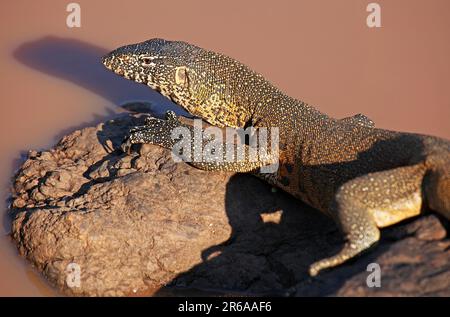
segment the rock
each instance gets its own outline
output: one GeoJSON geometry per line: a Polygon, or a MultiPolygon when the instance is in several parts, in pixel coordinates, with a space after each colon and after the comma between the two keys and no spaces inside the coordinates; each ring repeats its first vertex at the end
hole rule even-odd
{"type": "Polygon", "coordinates": [[[15,177],[12,195],[12,236],[20,251],[48,280],[65,294],[90,296],[157,295],[193,294],[194,290],[203,294],[222,294],[322,296],[409,295],[450,295],[450,242],[443,227],[449,223],[431,214],[384,230],[379,245],[368,253],[346,264],[310,279],[306,269],[312,262],[338,251],[342,243],[340,234],[332,221],[304,204],[252,176],[205,172],[183,163],[174,163],[169,151],[153,145],[137,146],[131,157],[120,152],[119,145],[130,126],[143,123],[140,117],[125,114],[97,126],[76,131],[65,137],[51,151],[31,151],[15,177]],[[379,263],[381,270],[381,288],[369,288],[366,283],[368,277],[367,266],[373,262],[379,263]]]}

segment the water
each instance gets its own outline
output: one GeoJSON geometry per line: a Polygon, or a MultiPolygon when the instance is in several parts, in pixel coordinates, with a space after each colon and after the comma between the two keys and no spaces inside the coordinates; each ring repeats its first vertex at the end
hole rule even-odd
{"type": "Polygon", "coordinates": [[[115,1],[77,1],[81,6],[81,28],[69,29],[66,25],[66,2],[45,0],[37,2],[13,1],[3,4],[0,14],[1,49],[0,54],[0,88],[2,99],[0,110],[0,191],[3,226],[0,241],[0,295],[7,296],[17,295],[40,296],[59,295],[20,257],[7,235],[10,230],[10,221],[5,212],[11,177],[26,150],[49,148],[63,135],[77,128],[99,122],[121,111],[117,105],[131,99],[152,100],[158,112],[174,106],[147,88],[127,81],[104,70],[99,61],[100,56],[118,46],[156,37],[183,40],[233,56],[260,72],[289,94],[316,106],[322,111],[336,117],[343,117],[362,112],[373,119],[378,127],[430,134],[450,138],[450,59],[450,3],[445,0],[428,2],[424,0],[378,1],[382,8],[382,29],[369,29],[366,25],[365,3],[358,0],[339,2],[310,0],[281,3],[277,1],[230,1],[213,4],[209,1],[115,1]]]}

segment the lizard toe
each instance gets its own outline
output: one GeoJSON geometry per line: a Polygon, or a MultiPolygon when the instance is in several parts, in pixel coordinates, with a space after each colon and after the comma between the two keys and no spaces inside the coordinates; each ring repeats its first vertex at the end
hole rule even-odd
{"type": "Polygon", "coordinates": [[[129,138],[126,138],[122,143],[120,147],[121,151],[129,155],[131,154],[131,149],[132,143],[131,143],[129,138]]]}
{"type": "Polygon", "coordinates": [[[160,121],[160,119],[150,116],[146,116],[144,120],[145,124],[145,126],[150,126],[154,124],[159,121],[160,121]]]}
{"type": "Polygon", "coordinates": [[[168,110],[165,115],[165,119],[170,123],[176,125],[179,123],[179,120],[174,111],[168,110]]]}

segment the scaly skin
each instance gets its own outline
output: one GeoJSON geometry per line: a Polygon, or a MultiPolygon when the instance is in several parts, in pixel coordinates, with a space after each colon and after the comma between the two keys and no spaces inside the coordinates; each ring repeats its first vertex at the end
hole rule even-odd
{"type": "MultiPolygon", "coordinates": [[[[273,162],[273,158],[262,157],[256,162],[245,161],[235,164],[221,162],[213,163],[196,162],[192,165],[207,170],[222,170],[253,173],[335,219],[347,239],[343,248],[338,254],[311,264],[310,274],[315,275],[320,271],[340,264],[364,251],[378,241],[380,236],[379,229],[420,214],[425,205],[450,219],[450,142],[436,137],[390,131],[375,128],[371,120],[362,115],[358,115],[340,120],[331,118],[305,103],[288,96],[249,68],[229,57],[203,49],[187,43],[153,39],[148,41],[119,48],[103,58],[104,66],[120,75],[153,88],[183,107],[192,114],[217,127],[243,128],[251,125],[256,128],[267,127],[279,127],[279,169],[273,174],[261,174],[258,168],[273,162]]],[[[174,145],[170,137],[172,127],[185,126],[173,113],[168,113],[167,120],[149,119],[146,125],[132,130],[123,147],[126,151],[133,143],[152,143],[170,148],[174,145]]]]}

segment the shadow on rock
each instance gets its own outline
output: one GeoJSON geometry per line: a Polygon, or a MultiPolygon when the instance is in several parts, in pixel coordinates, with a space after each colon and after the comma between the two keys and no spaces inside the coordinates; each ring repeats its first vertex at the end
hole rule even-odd
{"type": "Polygon", "coordinates": [[[297,284],[302,283],[309,285],[308,290],[302,293],[303,296],[333,293],[345,280],[334,281],[333,285],[321,282],[321,288],[313,292],[311,288],[313,283],[307,272],[309,265],[319,259],[339,250],[342,241],[341,236],[333,222],[313,209],[282,192],[273,193],[270,186],[251,176],[237,174],[230,179],[226,188],[226,212],[232,231],[230,239],[222,243],[203,250],[202,255],[204,262],[179,275],[168,286],[161,289],[158,294],[166,295],[172,292],[186,292],[186,288],[216,290],[254,295],[295,295],[297,284]]]}
{"type": "Polygon", "coordinates": [[[360,257],[313,278],[308,277],[307,270],[311,263],[338,252],[342,244],[342,237],[331,220],[285,193],[272,191],[269,185],[251,175],[204,172],[183,163],[175,163],[169,151],[153,145],[138,146],[130,156],[120,152],[118,148],[127,130],[142,119],[135,116],[122,115],[96,126],[73,132],[49,151],[31,152],[14,179],[11,208],[14,213],[11,234],[20,251],[48,280],[65,294],[91,296],[123,296],[134,294],[170,295],[193,294],[211,295],[218,294],[322,296],[450,295],[450,242],[440,219],[434,215],[427,215],[384,230],[379,245],[360,257]],[[76,262],[82,270],[82,287],[74,288],[67,285],[67,266],[76,262]],[[369,263],[378,263],[381,270],[381,288],[370,288],[367,284],[369,263]]]}
{"type": "MultiPolygon", "coordinates": [[[[203,250],[204,262],[181,274],[166,286],[161,288],[156,295],[189,295],[200,290],[217,291],[216,295],[227,293],[238,295],[313,296],[387,296],[412,295],[417,296],[442,294],[450,294],[450,263],[450,241],[446,237],[445,226],[449,224],[443,217],[432,215],[407,220],[396,226],[383,230],[382,237],[378,244],[359,256],[338,267],[323,272],[315,278],[309,277],[307,270],[310,264],[322,258],[336,253],[342,245],[342,237],[332,221],[310,207],[301,203],[284,193],[273,194],[267,185],[245,175],[236,175],[227,183],[226,202],[226,212],[233,231],[230,240],[203,250]],[[368,266],[373,263],[380,265],[380,276],[375,275],[368,266]],[[379,277],[380,287],[367,284],[379,277]]],[[[200,291],[199,295],[208,295],[208,292],[200,291]]]]}

